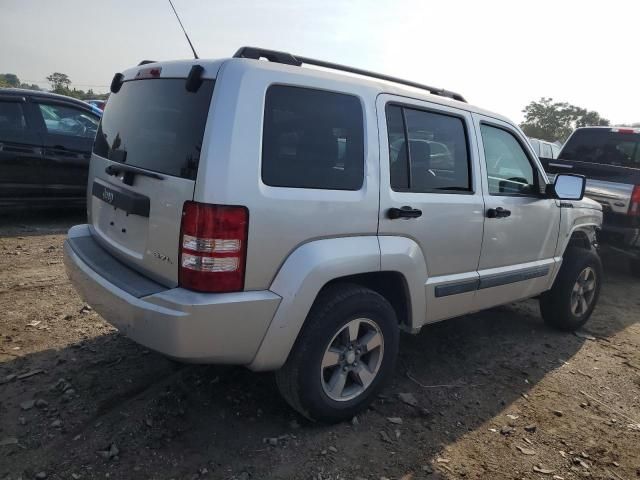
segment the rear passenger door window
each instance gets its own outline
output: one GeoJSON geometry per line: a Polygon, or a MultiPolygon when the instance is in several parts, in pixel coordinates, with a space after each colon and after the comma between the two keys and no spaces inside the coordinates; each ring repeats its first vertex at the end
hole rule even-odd
{"type": "Polygon", "coordinates": [[[537,185],[537,177],[528,156],[520,143],[513,134],[503,129],[482,123],[481,132],[487,169],[489,195],[536,195],[539,191],[537,185]]]}
{"type": "Polygon", "coordinates": [[[266,95],[262,152],[262,180],[267,186],[343,190],[358,190],[363,186],[364,172],[364,141],[362,104],[356,96],[306,88],[277,85],[268,88],[266,95]]]}
{"type": "Polygon", "coordinates": [[[471,192],[470,169],[467,135],[464,121],[456,116],[414,109],[396,105],[388,105],[386,111],[389,141],[390,177],[393,190],[427,193],[436,193],[471,192]]]}

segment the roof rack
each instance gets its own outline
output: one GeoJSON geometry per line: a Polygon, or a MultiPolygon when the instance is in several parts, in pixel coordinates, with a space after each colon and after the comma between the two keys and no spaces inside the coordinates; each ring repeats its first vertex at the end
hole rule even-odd
{"type": "Polygon", "coordinates": [[[305,64],[313,65],[334,70],[338,70],[369,77],[401,84],[429,91],[431,94],[451,98],[462,102],[466,102],[465,98],[460,94],[450,91],[382,74],[343,65],[300,56],[295,56],[289,53],[247,46],[241,48],[234,54],[233,58],[245,58],[258,60],[264,58],[271,62],[295,66],[301,66],[305,64]]]}

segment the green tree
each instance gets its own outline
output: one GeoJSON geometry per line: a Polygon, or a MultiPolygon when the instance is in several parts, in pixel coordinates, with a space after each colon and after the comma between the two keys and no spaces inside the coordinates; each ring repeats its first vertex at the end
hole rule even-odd
{"type": "Polygon", "coordinates": [[[50,75],[46,77],[47,81],[51,84],[52,92],[57,93],[64,94],[68,94],[69,88],[71,81],[67,75],[59,72],[55,72],[50,75]]]}
{"type": "Polygon", "coordinates": [[[33,84],[21,83],[20,86],[20,88],[39,91],[42,89],[36,84],[33,84]]]}
{"type": "Polygon", "coordinates": [[[525,119],[521,127],[527,136],[553,142],[558,140],[563,142],[575,128],[590,125],[607,125],[611,123],[606,119],[601,117],[598,112],[592,111],[563,102],[554,102],[552,98],[543,97],[538,101],[533,101],[523,109],[525,119]]]}
{"type": "Polygon", "coordinates": [[[0,87],[19,87],[20,85],[20,81],[16,74],[4,73],[6,74],[0,74],[0,87]]]}

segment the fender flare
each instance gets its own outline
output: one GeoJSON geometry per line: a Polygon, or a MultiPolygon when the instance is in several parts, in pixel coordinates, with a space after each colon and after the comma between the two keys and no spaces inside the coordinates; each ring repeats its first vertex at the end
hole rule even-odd
{"type": "MultiPolygon", "coordinates": [[[[317,240],[302,245],[292,252],[281,267],[271,285],[270,290],[280,296],[282,299],[256,354],[248,368],[255,371],[276,370],[284,364],[303,326],[309,311],[321,289],[329,282],[336,279],[362,273],[378,272],[382,270],[396,271],[406,276],[412,310],[422,304],[422,320],[424,316],[424,287],[418,290],[415,285],[424,284],[424,278],[418,284],[414,283],[419,273],[412,270],[416,268],[412,262],[416,257],[423,258],[422,253],[415,243],[408,239],[394,242],[387,240],[395,237],[357,236],[317,240]],[[385,254],[381,255],[381,245],[385,246],[385,254]],[[417,300],[413,298],[413,290],[417,290],[417,300]],[[406,242],[413,242],[413,246],[406,242]]],[[[415,318],[413,311],[410,315],[415,318]]]]}
{"type": "Polygon", "coordinates": [[[569,228],[565,237],[559,239],[556,256],[563,257],[566,250],[574,233],[579,232],[584,232],[591,241],[595,240],[596,232],[602,226],[602,213],[594,210],[594,213],[590,215],[584,215],[574,218],[571,227],[569,228]]]}

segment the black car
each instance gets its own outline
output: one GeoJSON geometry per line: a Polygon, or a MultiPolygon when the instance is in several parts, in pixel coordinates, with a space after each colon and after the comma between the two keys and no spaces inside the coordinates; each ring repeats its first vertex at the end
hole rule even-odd
{"type": "Polygon", "coordinates": [[[81,205],[85,203],[88,169],[91,149],[100,119],[88,104],[69,97],[45,92],[19,89],[0,89],[0,208],[33,205],[76,204],[81,205]]]}
{"type": "Polygon", "coordinates": [[[587,177],[586,195],[602,204],[604,216],[602,230],[599,239],[602,244],[627,256],[633,273],[640,278],[640,128],[616,127],[583,127],[575,130],[564,145],[557,159],[541,159],[549,173],[576,173],[587,177]]]}

